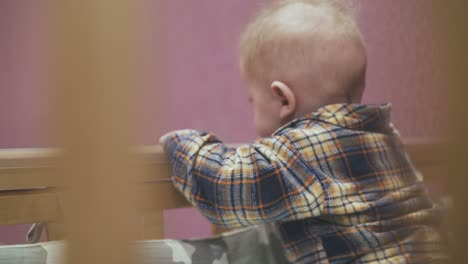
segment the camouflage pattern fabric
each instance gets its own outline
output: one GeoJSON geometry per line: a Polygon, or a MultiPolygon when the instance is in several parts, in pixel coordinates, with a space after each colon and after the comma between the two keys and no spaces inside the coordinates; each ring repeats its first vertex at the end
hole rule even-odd
{"type": "MultiPolygon", "coordinates": [[[[266,224],[261,226],[254,226],[239,230],[226,233],[216,237],[200,239],[184,240],[157,240],[139,241],[134,244],[140,264],[146,264],[237,264],[261,263],[276,264],[285,264],[289,263],[284,256],[279,236],[273,225],[266,224]]],[[[25,264],[60,264],[64,263],[65,257],[65,249],[66,243],[63,241],[50,242],[27,245],[7,246],[0,247],[0,264],[18,263],[25,264]]]]}
{"type": "Polygon", "coordinates": [[[0,246],[0,264],[60,264],[65,263],[65,259],[64,255],[65,249],[65,242],[61,241],[56,241],[52,242],[33,244],[22,245],[4,246],[0,246]]]}

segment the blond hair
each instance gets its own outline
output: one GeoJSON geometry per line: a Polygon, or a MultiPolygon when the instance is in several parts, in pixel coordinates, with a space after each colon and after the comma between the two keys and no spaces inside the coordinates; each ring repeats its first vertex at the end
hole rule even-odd
{"type": "Polygon", "coordinates": [[[310,43],[295,40],[306,37],[316,38],[319,33],[321,38],[327,38],[335,36],[347,36],[362,42],[361,34],[356,24],[355,14],[356,9],[352,2],[341,0],[281,0],[262,10],[259,14],[247,27],[241,37],[239,50],[240,56],[240,67],[242,74],[258,81],[270,81],[278,66],[279,60],[283,67],[296,67],[300,65],[305,66],[313,60],[310,43]]]}

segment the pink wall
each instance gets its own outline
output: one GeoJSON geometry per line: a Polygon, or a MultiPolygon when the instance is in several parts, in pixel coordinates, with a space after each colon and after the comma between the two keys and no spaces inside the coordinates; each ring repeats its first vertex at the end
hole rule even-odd
{"type": "MultiPolygon", "coordinates": [[[[47,146],[47,138],[44,124],[48,122],[47,108],[48,98],[37,84],[42,82],[41,76],[44,69],[42,64],[46,55],[43,35],[44,31],[42,6],[38,0],[1,0],[0,5],[0,148],[41,147],[47,146]]],[[[24,225],[16,226],[0,226],[0,245],[5,244],[23,243],[25,235],[30,226],[24,225]]]]}
{"type": "Polygon", "coordinates": [[[427,5],[431,2],[437,2],[439,9],[444,7],[443,1],[407,0],[388,1],[384,0],[361,0],[361,6],[360,25],[368,48],[369,66],[367,82],[367,90],[364,98],[365,102],[391,102],[393,106],[392,118],[394,122],[404,137],[435,137],[443,135],[447,126],[444,116],[447,110],[444,98],[446,89],[444,82],[442,61],[445,55],[441,44],[442,40],[433,29],[438,17],[437,9],[427,5]]]}
{"type": "Polygon", "coordinates": [[[44,63],[46,54],[44,17],[43,7],[40,0],[2,0],[0,4],[0,148],[36,147],[47,145],[47,138],[44,125],[48,119],[48,110],[49,96],[44,93],[40,84],[44,81],[42,76],[45,71],[44,63]]]}
{"type": "MultiPolygon", "coordinates": [[[[172,0],[162,2],[164,24],[168,30],[162,33],[166,51],[165,64],[167,72],[166,110],[170,118],[167,122],[167,129],[193,127],[213,131],[227,141],[246,141],[255,138],[249,106],[244,93],[244,86],[238,75],[236,49],[239,33],[260,4],[272,1],[248,0],[226,1],[200,0],[196,1],[172,0]]],[[[433,136],[440,135],[444,116],[437,110],[443,108],[441,75],[442,67],[434,63],[441,52],[431,26],[435,15],[424,3],[428,1],[420,0],[405,1],[361,0],[359,21],[368,47],[369,58],[368,87],[364,100],[369,103],[392,102],[394,107],[393,119],[403,135],[408,137],[433,136]]],[[[154,129],[148,129],[152,137],[154,129]]],[[[149,144],[151,137],[146,137],[149,144]]]]}
{"type": "MultiPolygon", "coordinates": [[[[144,124],[146,133],[143,137],[145,143],[153,144],[156,132],[164,132],[172,129],[189,128],[196,128],[216,132],[224,139],[231,142],[238,142],[251,140],[255,138],[255,134],[251,119],[251,114],[247,100],[245,96],[243,84],[238,75],[236,52],[237,38],[248,18],[253,13],[256,2],[251,0],[229,1],[197,0],[198,1],[170,0],[159,3],[164,11],[159,18],[153,15],[153,22],[162,20],[163,28],[149,29],[152,33],[156,30],[159,35],[158,43],[164,50],[164,75],[158,77],[163,79],[162,96],[165,102],[164,111],[167,117],[164,131],[156,131],[154,122],[148,122],[144,124]]],[[[151,88],[161,87],[160,83],[155,78],[150,81],[151,88]]],[[[146,109],[154,112],[154,96],[153,101],[147,102],[146,109]]],[[[157,72],[153,71],[151,76],[156,76],[157,72]]]]}
{"type": "MultiPolygon", "coordinates": [[[[142,40],[142,57],[146,70],[144,74],[146,84],[141,91],[141,104],[138,110],[141,130],[140,141],[146,144],[155,144],[159,135],[168,130],[183,128],[196,128],[215,132],[228,142],[243,142],[256,139],[251,120],[251,113],[237,69],[236,50],[238,35],[259,4],[268,1],[250,0],[223,1],[215,0],[170,0],[164,1],[144,0],[145,7],[142,14],[145,25],[142,40]],[[164,129],[156,128],[156,121],[163,116],[164,129]],[[156,53],[156,43],[164,52],[156,53]],[[158,67],[157,61],[162,61],[162,69],[158,67]],[[158,18],[160,23],[156,28],[158,18]]],[[[369,68],[365,101],[370,103],[393,102],[393,119],[404,137],[435,137],[443,134],[444,117],[442,66],[434,62],[444,53],[438,47],[438,41],[432,29],[433,18],[437,14],[427,7],[424,0],[361,0],[360,24],[368,46],[369,68]]],[[[42,81],[40,76],[45,66],[45,55],[43,16],[44,12],[40,12],[40,0],[5,0],[0,2],[0,148],[21,147],[40,147],[49,145],[51,141],[45,128],[50,119],[50,100],[37,84],[42,81]]],[[[171,237],[203,236],[210,231],[206,221],[191,210],[166,212],[166,216],[174,225],[167,225],[166,234],[171,237]],[[186,231],[180,230],[177,220],[187,219],[188,214],[194,220],[186,223],[186,231]]],[[[0,231],[0,243],[16,243],[18,238],[6,235],[3,227],[0,231]]]]}

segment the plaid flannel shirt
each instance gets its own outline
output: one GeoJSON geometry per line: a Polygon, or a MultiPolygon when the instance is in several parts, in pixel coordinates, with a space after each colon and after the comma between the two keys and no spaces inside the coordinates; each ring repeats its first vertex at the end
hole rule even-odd
{"type": "Polygon", "coordinates": [[[390,105],[333,104],[323,107],[315,112],[292,121],[278,130],[269,138],[260,139],[251,144],[235,148],[227,146],[212,134],[190,130],[183,130],[170,133],[162,138],[163,145],[171,160],[173,182],[176,188],[213,223],[229,227],[238,227],[265,222],[276,222],[281,232],[287,257],[294,263],[429,263],[445,260],[436,226],[440,217],[440,211],[427,196],[421,175],[413,166],[396,132],[390,122],[390,105]]]}

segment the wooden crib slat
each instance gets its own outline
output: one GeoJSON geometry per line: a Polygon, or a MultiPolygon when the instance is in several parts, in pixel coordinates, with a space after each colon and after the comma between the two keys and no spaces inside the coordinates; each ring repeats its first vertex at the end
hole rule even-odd
{"type": "Polygon", "coordinates": [[[57,112],[60,116],[60,144],[64,149],[64,161],[60,166],[60,178],[64,180],[63,196],[65,229],[69,243],[67,247],[67,264],[118,264],[135,263],[133,249],[129,244],[137,238],[134,229],[136,225],[135,190],[136,180],[140,177],[135,155],[129,151],[134,142],[136,126],[134,112],[138,87],[137,76],[139,62],[137,45],[138,37],[138,1],[118,0],[107,1],[85,0],[54,0],[52,16],[56,19],[52,31],[56,33],[53,40],[54,72],[59,108],[57,112]]]}
{"type": "Polygon", "coordinates": [[[158,211],[166,209],[178,208],[187,207],[191,207],[191,205],[178,191],[173,188],[171,181],[165,181],[161,182],[158,182],[141,184],[138,188],[138,192],[140,193],[138,205],[142,207],[139,209],[143,212],[147,212],[158,211]]]}
{"type": "Polygon", "coordinates": [[[45,233],[46,231],[48,241],[53,241],[62,240],[66,239],[65,228],[65,226],[63,222],[47,222],[45,225],[45,233]]]}
{"type": "MultiPolygon", "coordinates": [[[[63,223],[63,212],[61,206],[64,203],[61,200],[61,193],[60,189],[54,188],[43,188],[35,190],[0,191],[0,225],[23,224],[45,222],[52,222],[63,223]]],[[[172,186],[171,182],[162,182],[160,183],[149,183],[141,184],[136,190],[141,194],[137,203],[139,206],[138,214],[143,215],[147,215],[160,210],[187,207],[191,206],[172,186]]]]}
{"type": "Polygon", "coordinates": [[[11,190],[26,189],[30,189],[38,187],[44,187],[53,186],[51,187],[63,186],[63,182],[56,175],[54,168],[49,168],[31,167],[29,168],[0,168],[0,190],[11,190]]]}
{"type": "Polygon", "coordinates": [[[0,224],[5,225],[24,224],[44,222],[49,222],[62,221],[62,212],[59,201],[58,191],[53,189],[39,189],[37,190],[3,191],[0,191],[0,224]]]}
{"type": "Polygon", "coordinates": [[[142,232],[141,235],[141,239],[145,240],[162,239],[164,238],[164,222],[163,211],[161,210],[155,210],[153,211],[149,211],[144,213],[141,218],[142,219],[141,228],[142,232]]]}

